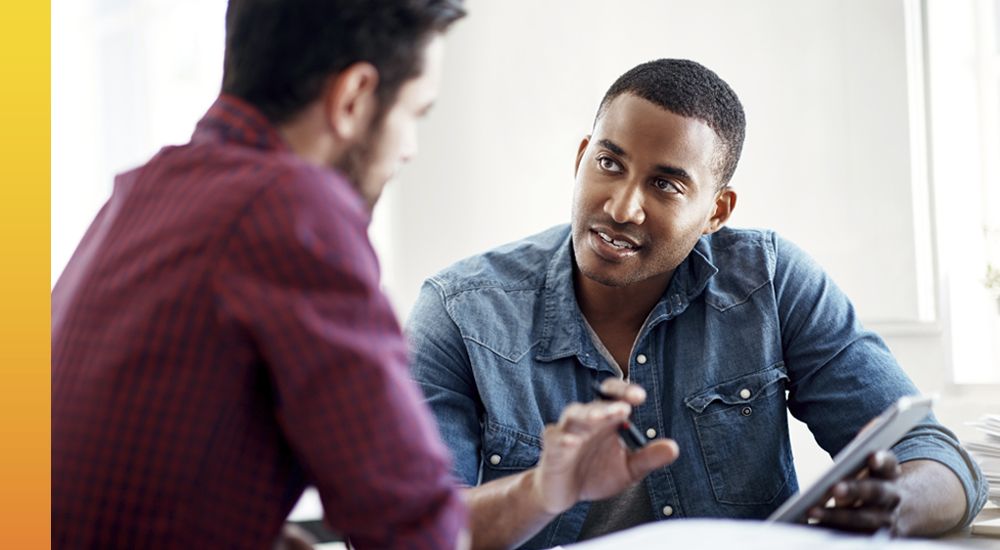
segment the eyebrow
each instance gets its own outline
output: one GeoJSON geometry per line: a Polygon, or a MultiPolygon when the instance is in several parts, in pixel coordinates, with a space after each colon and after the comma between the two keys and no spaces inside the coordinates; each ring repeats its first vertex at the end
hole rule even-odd
{"type": "MultiPolygon", "coordinates": [[[[679,167],[661,164],[654,165],[654,171],[661,174],[680,178],[689,181],[693,181],[693,179],[687,171],[679,167]]],[[[609,150],[616,155],[628,160],[628,154],[619,145],[607,139],[600,139],[597,144],[609,150]]]]}

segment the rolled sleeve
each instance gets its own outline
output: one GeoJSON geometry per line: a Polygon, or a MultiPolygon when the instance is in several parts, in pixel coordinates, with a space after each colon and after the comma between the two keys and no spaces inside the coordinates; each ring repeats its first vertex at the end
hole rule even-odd
{"type": "Polygon", "coordinates": [[[978,465],[961,445],[954,433],[937,423],[931,416],[928,421],[917,426],[891,449],[901,463],[917,460],[931,460],[941,463],[955,473],[961,483],[966,495],[966,511],[958,527],[964,527],[970,524],[983,508],[986,502],[988,493],[988,485],[978,465]]]}

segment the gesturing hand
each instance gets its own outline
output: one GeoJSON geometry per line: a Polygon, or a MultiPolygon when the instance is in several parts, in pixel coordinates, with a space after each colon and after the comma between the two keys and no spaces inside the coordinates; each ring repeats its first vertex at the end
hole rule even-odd
{"type": "Polygon", "coordinates": [[[869,456],[866,469],[856,478],[842,481],[834,485],[823,500],[834,499],[833,507],[815,507],[810,510],[809,517],[828,527],[855,532],[873,532],[884,529],[894,536],[897,531],[898,510],[901,499],[901,493],[897,485],[897,480],[902,473],[896,457],[891,451],[880,451],[869,456]]]}
{"type": "Polygon", "coordinates": [[[617,428],[630,414],[631,406],[641,404],[647,395],[641,387],[616,380],[606,380],[602,385],[602,390],[617,401],[596,401],[585,404],[575,403],[567,407],[556,424],[547,426],[543,435],[543,451],[535,475],[534,487],[545,510],[550,513],[560,513],[582,500],[596,500],[612,496],[637,483],[653,470],[676,460],[679,451],[675,441],[667,439],[657,439],[638,451],[629,452],[619,439],[617,428]]]}

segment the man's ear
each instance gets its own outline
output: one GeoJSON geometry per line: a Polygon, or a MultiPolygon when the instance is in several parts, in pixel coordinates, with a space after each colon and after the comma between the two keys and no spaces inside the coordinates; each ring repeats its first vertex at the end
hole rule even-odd
{"type": "Polygon", "coordinates": [[[332,130],[339,139],[345,141],[353,141],[365,136],[372,120],[378,109],[376,93],[379,80],[378,70],[371,64],[366,62],[356,62],[330,78],[325,91],[324,100],[324,112],[332,130]]]}
{"type": "Polygon", "coordinates": [[[725,225],[735,208],[737,200],[737,195],[735,191],[727,185],[716,193],[713,209],[702,234],[707,235],[715,232],[725,225]]]}
{"type": "Polygon", "coordinates": [[[574,175],[575,178],[579,168],[580,164],[583,156],[590,141],[591,135],[587,135],[581,140],[575,162],[574,175]]]}

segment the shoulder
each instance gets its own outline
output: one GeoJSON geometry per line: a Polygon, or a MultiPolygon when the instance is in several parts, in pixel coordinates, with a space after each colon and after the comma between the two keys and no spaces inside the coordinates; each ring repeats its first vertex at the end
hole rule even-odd
{"type": "Polygon", "coordinates": [[[438,287],[445,298],[474,290],[515,291],[537,290],[544,287],[548,269],[555,256],[563,246],[568,246],[570,225],[559,225],[542,232],[461,260],[430,277],[427,281],[438,287]]]}
{"type": "Polygon", "coordinates": [[[290,152],[261,150],[250,147],[214,142],[202,142],[164,148],[145,166],[136,171],[132,177],[139,180],[170,181],[178,192],[188,189],[194,191],[186,193],[192,200],[191,208],[225,211],[237,216],[249,213],[257,209],[272,210],[276,215],[288,210],[293,210],[307,216],[305,221],[313,221],[307,214],[312,213],[330,223],[359,220],[367,223],[368,213],[362,199],[349,181],[338,172],[312,164],[290,152]]]}
{"type": "Polygon", "coordinates": [[[773,231],[761,229],[737,229],[724,227],[717,232],[701,238],[692,254],[699,254],[719,271],[710,279],[706,288],[707,300],[720,310],[745,302],[749,296],[772,281],[775,273],[776,257],[775,241],[776,235],[773,231]]]}
{"type": "Polygon", "coordinates": [[[694,249],[718,269],[718,273],[711,279],[708,286],[709,300],[714,302],[717,307],[724,308],[741,303],[759,289],[769,285],[776,288],[788,285],[809,284],[825,277],[824,271],[799,247],[773,230],[724,228],[713,234],[702,238],[694,249]]]}

